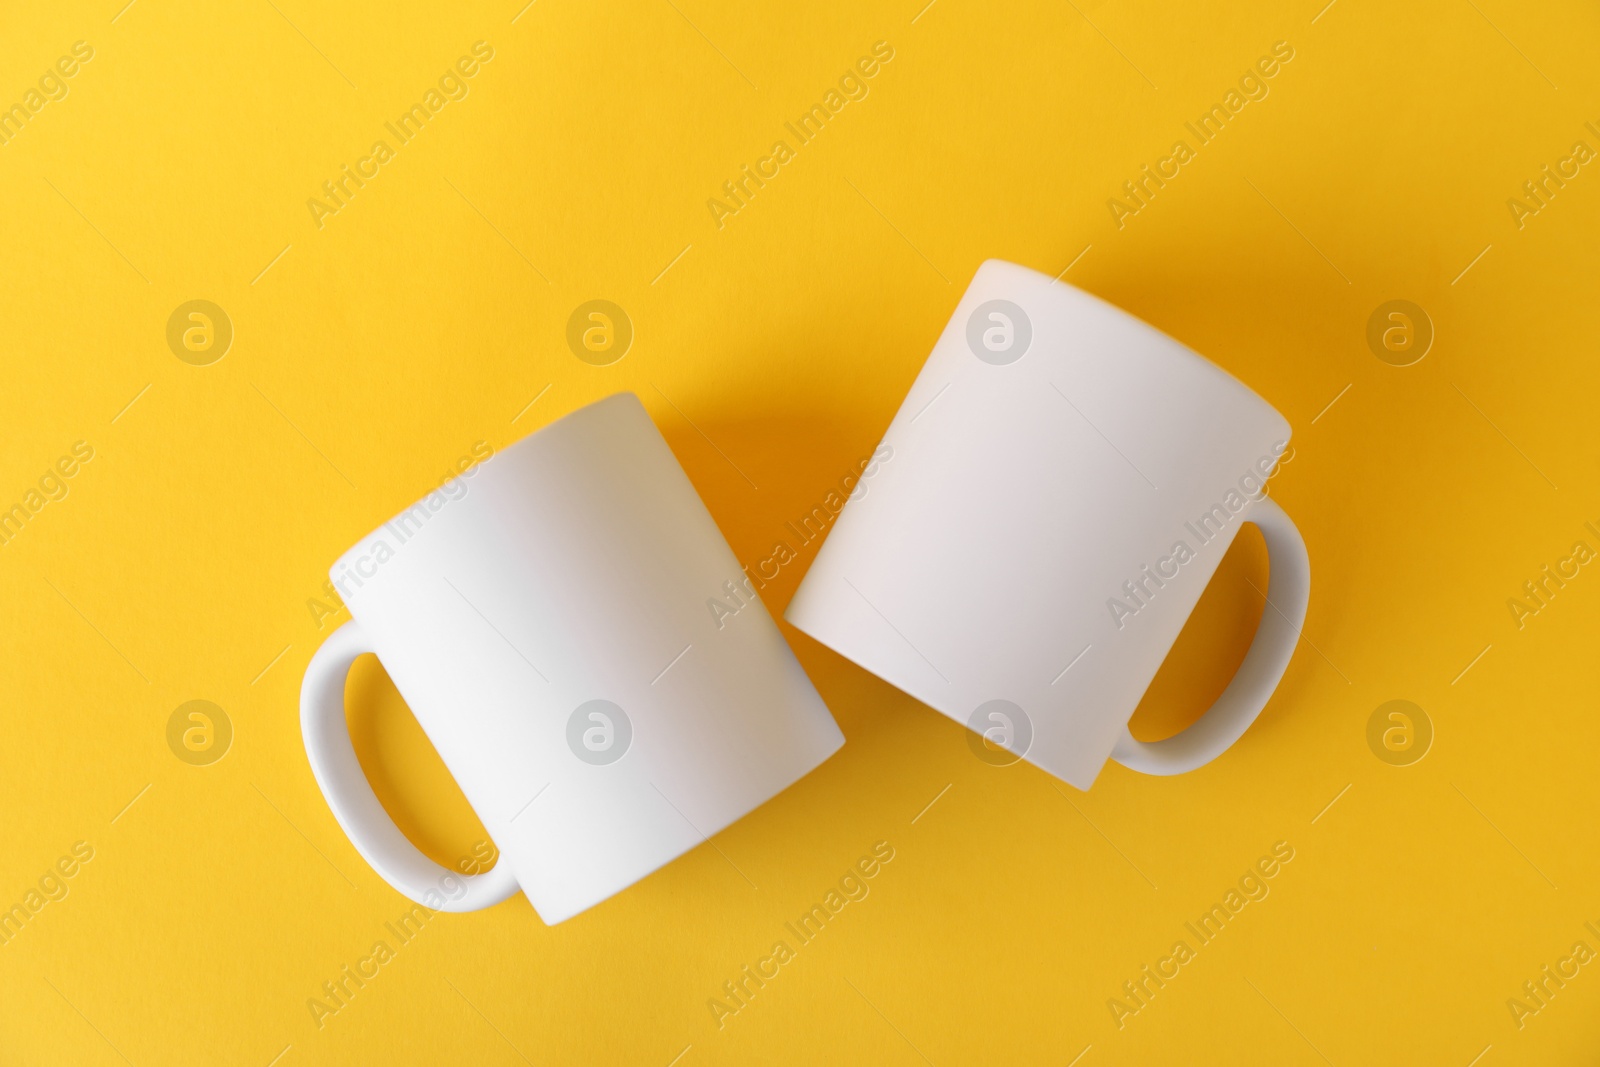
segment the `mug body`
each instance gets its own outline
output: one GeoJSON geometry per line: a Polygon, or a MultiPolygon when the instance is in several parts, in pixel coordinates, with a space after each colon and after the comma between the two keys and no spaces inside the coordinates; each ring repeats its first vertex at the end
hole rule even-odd
{"type": "Polygon", "coordinates": [[[982,264],[883,438],[893,453],[866,495],[849,500],[785,614],[794,626],[984,737],[978,753],[999,763],[1023,757],[1080,789],[1090,787],[1288,442],[1289,425],[1272,407],[1226,372],[1144,322],[1076,288],[1018,265],[992,260],[982,264]]]}
{"type": "Polygon", "coordinates": [[[711,597],[729,603],[725,583],[742,583],[742,568],[637,397],[621,393],[579,410],[499,453],[369,535],[335,564],[330,575],[381,661],[544,921],[556,923],[604,899],[706,839],[813,769],[843,743],[843,736],[753,591],[735,614],[708,610],[711,597]]]}

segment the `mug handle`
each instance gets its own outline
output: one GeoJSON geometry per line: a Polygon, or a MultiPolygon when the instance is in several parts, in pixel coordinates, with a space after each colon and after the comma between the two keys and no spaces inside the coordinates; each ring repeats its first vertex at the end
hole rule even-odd
{"type": "Polygon", "coordinates": [[[375,650],[353,620],[341,626],[320,647],[308,664],[301,691],[301,722],[306,752],[315,778],[338,823],[366,861],[392,887],[410,899],[434,911],[465,912],[486,908],[504,900],[519,888],[503,854],[492,870],[472,876],[449,870],[426,857],[402,833],[379,802],[356,757],[345,717],[344,692],[348,671],[358,655],[375,650]],[[465,884],[466,892],[452,899],[446,878],[465,884]]]}
{"type": "Polygon", "coordinates": [[[1255,637],[1234,678],[1208,711],[1188,728],[1169,738],[1154,742],[1137,741],[1126,726],[1110,757],[1134,771],[1155,775],[1172,775],[1191,771],[1215,759],[1238,740],[1258,716],[1278,684],[1296,647],[1308,605],[1310,586],[1310,564],[1304,541],[1290,517],[1271,498],[1263,497],[1254,504],[1246,520],[1257,525],[1268,548],[1270,572],[1264,610],[1255,637]]]}

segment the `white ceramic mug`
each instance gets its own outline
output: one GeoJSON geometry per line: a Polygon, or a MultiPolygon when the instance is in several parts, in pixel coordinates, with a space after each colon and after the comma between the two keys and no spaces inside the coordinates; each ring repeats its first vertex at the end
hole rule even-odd
{"type": "Polygon", "coordinates": [[[981,266],[882,440],[894,450],[868,494],[849,500],[785,614],[799,629],[982,736],[979,755],[1020,756],[1080,789],[1089,788],[1108,756],[1144,773],[1169,774],[1192,770],[1216,757],[1244,733],[1273,692],[1295,648],[1309,597],[1309,560],[1297,529],[1264,489],[1291,431],[1281,414],[1229,374],[1147,324],[1087,293],[1020,266],[993,260],[981,266]],[[1199,721],[1170,739],[1146,744],[1133,738],[1126,725],[1233,538],[1246,521],[1257,524],[1268,545],[1271,569],[1266,604],[1252,646],[1227,689],[1199,721]]]}
{"type": "Polygon", "coordinates": [[[301,696],[302,727],[311,768],[335,816],[364,858],[397,890],[430,908],[461,912],[491,905],[521,888],[545,922],[557,923],[605,899],[721,830],[816,767],[843,743],[842,734],[753,591],[710,515],[636,396],[621,393],[572,413],[475,467],[447,494],[434,493],[360,541],[330,571],[353,617],[324,643],[308,665],[301,696]],[[375,652],[501,852],[494,869],[471,877],[448,871],[420,853],[390,820],[364,776],[348,736],[343,695],[347,671],[358,654],[375,652]],[[707,607],[708,598],[725,598],[730,581],[752,608],[717,621],[707,607]]]}

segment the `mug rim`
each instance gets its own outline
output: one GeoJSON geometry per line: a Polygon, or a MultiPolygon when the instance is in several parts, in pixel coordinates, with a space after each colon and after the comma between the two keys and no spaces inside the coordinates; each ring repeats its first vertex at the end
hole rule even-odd
{"type": "MultiPolygon", "coordinates": [[[[1289,421],[1278,408],[1232,371],[1209,356],[1129,310],[1097,294],[1058,277],[1054,277],[1029,266],[1000,258],[988,258],[979,265],[962,296],[963,301],[985,271],[1019,274],[1034,283],[1043,282],[1041,293],[1054,301],[1053,307],[1069,313],[1074,312],[1070,302],[1077,297],[1087,301],[1109,321],[1115,322],[1118,328],[1159,340],[1167,349],[1170,356],[1187,356],[1208,370],[1211,374],[1274,413],[1285,422],[1289,421]],[[1064,287],[1069,294],[1055,294],[1050,291],[1055,284],[1064,287]],[[1066,295],[1067,303],[1061,303],[1061,296],[1066,295]]],[[[952,323],[959,304],[952,309],[952,323]]]]}

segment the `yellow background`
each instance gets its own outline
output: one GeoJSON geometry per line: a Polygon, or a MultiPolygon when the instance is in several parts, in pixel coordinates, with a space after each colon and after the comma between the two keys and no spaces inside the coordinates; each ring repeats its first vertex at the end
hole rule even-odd
{"type": "MultiPolygon", "coordinates": [[[[1505,603],[1600,521],[1594,410],[1600,175],[1591,163],[1519,230],[1505,202],[1600,123],[1594,5],[1486,0],[1187,5],[1122,2],[746,5],[714,0],[407,5],[109,0],[91,5],[7,5],[0,45],[0,104],[21,98],[77,39],[95,55],[0,153],[4,313],[0,507],[15,504],[78,439],[96,454],[0,553],[6,741],[0,763],[0,906],[10,907],[80,839],[95,856],[0,953],[0,1037],[6,1062],[124,1063],[1052,1063],[1581,1063],[1600,1049],[1600,967],[1590,964],[1520,1030],[1505,1003],[1600,923],[1595,646],[1600,580],[1588,567],[1519,630],[1505,603]],[[586,915],[547,929],[521,897],[479,914],[438,917],[320,1030],[305,1002],[367,952],[407,904],[362,863],[319,797],[300,746],[296,695],[306,660],[337,623],[308,609],[336,555],[431,486],[478,439],[502,447],[585,403],[623,389],[641,395],[742,560],[753,562],[876,443],[976,266],[994,256],[1057,274],[1140,315],[1232,371],[1289,417],[1297,451],[1272,490],[1305,533],[1315,578],[1303,640],[1277,695],[1240,745],[1198,773],[1156,780],[1111,765],[1085,795],[1024,764],[996,769],[972,757],[962,729],[786,627],[849,743],[816,773],[705,845],[586,915]],[[870,889],[720,1030],[706,1004],[880,839],[897,851],[870,889]],[[1296,850],[1270,889],[1120,1030],[1106,1004],[1279,840],[1296,850]],[[720,231],[705,204],[880,39],[895,50],[869,88],[720,231]],[[496,54],[410,145],[319,230],[305,204],[480,39],[496,54]],[[1105,204],[1280,39],[1296,57],[1121,230],[1105,204]],[[624,360],[597,369],[567,350],[567,316],[593,297],[625,307],[638,333],[624,360]],[[1391,298],[1419,303],[1437,332],[1422,362],[1396,369],[1367,349],[1366,318],[1391,298]],[[1391,698],[1415,701],[1437,733],[1421,763],[1390,767],[1367,748],[1367,718],[1391,698]],[[191,367],[167,348],[166,319],[191,298],[224,307],[236,336],[219,363],[191,367]],[[192,698],[221,705],[236,734],[219,763],[188,766],[166,746],[167,717],[192,698]]],[[[377,667],[366,662],[349,690],[362,756],[397,819],[441,863],[467,855],[483,833],[377,667]]],[[[1205,707],[1249,643],[1265,561],[1241,540],[1136,719],[1139,733],[1159,737],[1205,707]]],[[[778,614],[815,545],[765,595],[778,614]]]]}

